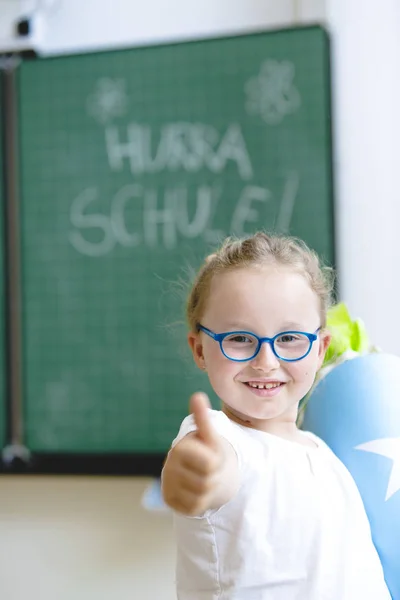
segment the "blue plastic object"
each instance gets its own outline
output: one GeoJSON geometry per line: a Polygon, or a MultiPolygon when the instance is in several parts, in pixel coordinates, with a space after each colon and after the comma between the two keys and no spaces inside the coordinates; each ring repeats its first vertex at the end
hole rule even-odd
{"type": "Polygon", "coordinates": [[[394,600],[400,600],[400,357],[382,353],[364,355],[347,361],[334,368],[317,384],[308,401],[302,428],[313,432],[323,439],[348,468],[356,482],[361,493],[370,522],[374,541],[382,562],[386,580],[394,600]]]}

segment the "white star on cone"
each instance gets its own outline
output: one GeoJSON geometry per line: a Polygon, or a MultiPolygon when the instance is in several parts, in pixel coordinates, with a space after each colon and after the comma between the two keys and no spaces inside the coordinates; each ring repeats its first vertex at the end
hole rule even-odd
{"type": "Polygon", "coordinates": [[[400,490],[400,438],[382,438],[365,443],[355,447],[356,449],[381,455],[391,459],[393,463],[386,494],[385,501],[389,500],[394,494],[400,490]]]}

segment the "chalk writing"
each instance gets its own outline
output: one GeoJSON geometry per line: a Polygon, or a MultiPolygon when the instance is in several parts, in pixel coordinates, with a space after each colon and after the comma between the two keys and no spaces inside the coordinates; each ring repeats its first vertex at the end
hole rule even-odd
{"type": "MultiPolygon", "coordinates": [[[[97,257],[109,254],[117,244],[127,248],[134,248],[144,244],[148,248],[162,247],[169,251],[177,246],[181,238],[192,239],[201,237],[208,242],[216,242],[229,233],[244,235],[256,224],[262,227],[261,206],[273,199],[273,194],[268,188],[254,185],[245,185],[240,191],[236,200],[232,198],[232,209],[226,220],[226,232],[214,227],[214,221],[218,206],[223,196],[223,184],[206,185],[190,188],[182,183],[160,189],[135,183],[126,185],[117,191],[110,200],[108,213],[100,212],[99,207],[101,198],[99,189],[95,187],[88,188],[79,194],[72,203],[70,213],[71,230],[69,236],[70,244],[81,254],[92,257],[97,257]]],[[[288,231],[295,201],[299,190],[299,177],[297,173],[290,173],[285,182],[276,220],[278,229],[288,231]]]]}
{"type": "Polygon", "coordinates": [[[294,64],[288,61],[265,60],[262,64],[258,75],[247,81],[245,85],[245,92],[247,96],[246,107],[249,114],[260,115],[265,122],[272,125],[279,124],[286,115],[296,112],[301,107],[301,98],[297,89],[294,84],[295,68],[294,64]]]}
{"type": "Polygon", "coordinates": [[[136,175],[147,173],[157,173],[165,170],[174,171],[182,170],[188,173],[195,173],[205,168],[214,173],[219,174],[224,170],[230,161],[235,165],[242,180],[250,180],[254,174],[249,153],[239,124],[231,123],[221,135],[215,127],[199,123],[178,122],[164,125],[159,132],[155,132],[150,126],[131,122],[123,131],[116,126],[109,126],[105,128],[105,138],[108,163],[113,172],[122,171],[127,164],[132,173],[136,175]]]}
{"type": "Polygon", "coordinates": [[[126,112],[128,104],[128,99],[126,91],[126,84],[124,80],[104,77],[99,80],[94,91],[89,97],[87,101],[87,110],[90,116],[102,124],[110,123],[115,117],[123,116],[126,112]]]}
{"type": "Polygon", "coordinates": [[[287,177],[285,184],[281,201],[278,213],[278,216],[276,226],[276,230],[287,235],[290,231],[290,227],[296,199],[298,194],[300,182],[300,175],[296,172],[290,172],[287,177]]]}

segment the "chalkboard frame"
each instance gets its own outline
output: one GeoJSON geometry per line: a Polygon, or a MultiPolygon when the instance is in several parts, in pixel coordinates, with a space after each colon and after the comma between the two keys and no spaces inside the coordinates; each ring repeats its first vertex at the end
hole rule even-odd
{"type": "Polygon", "coordinates": [[[1,367],[4,371],[4,375],[3,388],[0,392],[4,392],[4,404],[2,408],[4,422],[3,424],[4,428],[0,436],[6,443],[9,438],[11,433],[10,420],[10,396],[8,388],[9,356],[7,350],[9,346],[8,338],[9,330],[7,326],[9,310],[8,299],[7,274],[6,267],[7,263],[6,240],[7,229],[6,225],[7,207],[6,199],[7,197],[7,179],[8,173],[6,155],[7,157],[7,117],[5,108],[6,106],[6,83],[5,68],[6,64],[1,61],[0,64],[0,189],[1,187],[0,199],[2,203],[1,228],[1,238],[3,241],[3,246],[1,254],[1,268],[4,278],[3,282],[4,298],[0,314],[3,321],[3,337],[0,341],[3,345],[1,353],[4,363],[1,367]]]}
{"type": "Polygon", "coordinates": [[[165,457],[163,454],[98,454],[94,455],[80,454],[32,453],[27,461],[19,457],[15,457],[13,461],[9,463],[2,461],[0,465],[0,474],[7,475],[44,475],[109,476],[137,476],[156,477],[160,476],[165,457]]]}

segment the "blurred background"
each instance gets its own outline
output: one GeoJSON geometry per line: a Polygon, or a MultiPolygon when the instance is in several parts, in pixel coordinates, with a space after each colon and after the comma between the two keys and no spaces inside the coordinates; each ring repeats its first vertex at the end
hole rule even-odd
{"type": "Polygon", "coordinates": [[[352,315],[363,319],[373,343],[398,356],[399,238],[400,42],[400,4],[395,0],[228,0],[134,2],[130,0],[0,0],[0,49],[2,69],[3,203],[7,208],[4,216],[5,309],[3,395],[0,421],[4,451],[0,490],[0,594],[7,600],[174,599],[174,548],[170,515],[143,509],[142,496],[159,469],[171,434],[185,410],[188,391],[206,383],[190,371],[184,351],[184,325],[164,331],[182,319],[177,256],[185,256],[192,267],[225,230],[226,216],[239,232],[271,226],[303,235],[337,268],[339,298],[347,303],[352,315]],[[185,204],[178,167],[184,164],[197,190],[197,211],[171,224],[168,212],[157,212],[151,186],[179,186],[164,201],[185,204]],[[174,163],[168,163],[173,141],[198,135],[198,129],[179,130],[177,123],[193,123],[206,128],[199,138],[203,145],[218,143],[219,151],[207,157],[199,147],[190,159],[210,161],[201,169],[180,155],[181,145],[174,145],[174,163]],[[265,113],[250,92],[278,65],[280,109],[265,113]],[[123,222],[122,210],[145,190],[149,217],[136,237],[136,213],[129,209],[123,222]],[[165,138],[158,165],[142,159],[156,135],[147,128],[149,121],[165,138]],[[246,75],[251,102],[244,116],[238,108],[237,89],[246,75]],[[217,198],[222,209],[199,243],[197,234],[217,198]],[[141,323],[152,323],[158,311],[165,317],[150,333],[141,323]],[[221,186],[226,185],[226,197],[240,197],[234,211],[229,208],[221,186]],[[26,446],[37,460],[24,468],[26,446]],[[105,143],[112,178],[102,164],[105,143]],[[103,365],[116,356],[110,377],[103,365]],[[138,113],[126,106],[134,96],[138,113]],[[169,171],[162,179],[162,155],[169,171]],[[259,137],[263,126],[268,127],[266,139],[259,137]],[[252,32],[266,32],[255,41],[252,32]],[[183,87],[179,73],[190,83],[183,87]]]}

